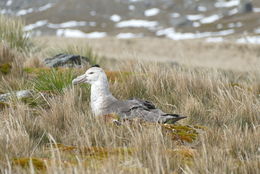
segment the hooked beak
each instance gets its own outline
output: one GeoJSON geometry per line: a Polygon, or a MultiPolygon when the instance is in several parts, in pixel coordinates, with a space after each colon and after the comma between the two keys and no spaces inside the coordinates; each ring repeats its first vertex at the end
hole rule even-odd
{"type": "Polygon", "coordinates": [[[87,82],[87,80],[86,76],[87,78],[86,74],[83,74],[83,75],[76,77],[78,78],[73,79],[72,84],[74,85],[87,82]]]}

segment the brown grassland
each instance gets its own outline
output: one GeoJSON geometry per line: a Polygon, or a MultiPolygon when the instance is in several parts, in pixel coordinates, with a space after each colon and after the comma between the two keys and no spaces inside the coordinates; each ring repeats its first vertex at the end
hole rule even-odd
{"type": "Polygon", "coordinates": [[[20,99],[13,97],[8,101],[0,103],[0,172],[6,174],[15,173],[136,173],[195,174],[199,173],[206,174],[235,173],[248,174],[260,173],[260,46],[254,45],[240,45],[232,43],[224,43],[212,44],[201,41],[173,41],[165,39],[148,38],[128,40],[119,40],[112,38],[94,40],[47,37],[29,39],[24,36],[21,22],[0,16],[0,26],[6,26],[0,32],[1,39],[0,48],[0,93],[28,89],[34,90],[32,97],[20,99]],[[173,125],[165,125],[146,123],[139,120],[130,121],[117,125],[109,121],[113,115],[97,118],[92,115],[89,105],[89,97],[90,93],[88,85],[72,86],[70,81],[89,67],[69,69],[68,68],[50,69],[43,66],[42,59],[62,52],[72,53],[90,57],[93,63],[98,63],[106,70],[110,80],[110,88],[113,94],[120,99],[135,97],[149,100],[165,111],[182,114],[189,117],[173,125]]]}

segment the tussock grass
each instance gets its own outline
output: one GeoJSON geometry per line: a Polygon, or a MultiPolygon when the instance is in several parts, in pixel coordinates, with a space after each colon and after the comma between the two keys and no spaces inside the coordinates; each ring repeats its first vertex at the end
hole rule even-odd
{"type": "MultiPolygon", "coordinates": [[[[105,64],[105,69],[110,77],[111,92],[120,99],[135,97],[150,100],[163,110],[170,113],[178,113],[189,117],[180,121],[173,129],[156,124],[146,124],[138,122],[126,122],[120,126],[107,122],[101,117],[94,117],[91,112],[89,104],[90,90],[88,85],[84,85],[69,87],[74,76],[83,73],[84,69],[46,69],[36,60],[24,65],[22,62],[23,56],[2,45],[0,49],[0,55],[8,55],[3,60],[7,62],[12,61],[12,68],[9,73],[1,75],[0,86],[1,93],[22,89],[33,89],[37,91],[31,99],[21,100],[12,100],[7,103],[2,103],[5,107],[0,107],[0,173],[7,173],[144,173],[182,173],[186,174],[201,173],[260,173],[259,147],[260,143],[260,87],[259,70],[246,71],[238,68],[244,63],[239,60],[235,63],[240,65],[236,70],[232,69],[204,68],[197,66],[170,65],[166,63],[154,63],[126,61],[116,64],[118,71],[114,72],[114,68],[105,64]]],[[[254,50],[256,46],[242,46],[247,50],[254,50]]],[[[231,49],[238,47],[230,45],[224,52],[231,49]]],[[[76,48],[72,48],[75,53],[82,55],[76,48]]],[[[214,46],[205,47],[205,52],[214,46]]],[[[250,55],[248,51],[244,53],[250,55]]]]}
{"type": "MultiPolygon", "coordinates": [[[[148,126],[136,123],[127,124],[120,126],[106,123],[101,119],[97,119],[91,114],[89,106],[89,89],[85,85],[67,89],[58,95],[45,95],[44,99],[49,107],[38,106],[32,108],[28,105],[18,102],[13,103],[13,107],[2,110],[1,132],[6,134],[2,138],[1,151],[11,159],[22,159],[32,157],[34,161],[49,160],[45,169],[46,173],[61,172],[70,172],[75,169],[80,173],[84,171],[88,173],[116,172],[127,173],[168,173],[172,172],[183,173],[259,173],[259,129],[260,121],[259,117],[260,107],[258,89],[253,87],[260,81],[248,81],[248,79],[256,79],[255,74],[248,74],[247,78],[236,79],[236,83],[234,87],[234,75],[227,72],[224,77],[223,71],[204,69],[188,69],[184,67],[169,69],[157,64],[150,65],[139,63],[133,66],[127,65],[121,69],[122,73],[127,70],[131,72],[125,79],[111,81],[111,90],[119,98],[123,99],[134,96],[151,100],[159,107],[168,112],[180,113],[190,117],[180,122],[185,125],[200,125],[205,127],[204,131],[200,132],[199,139],[190,143],[176,140],[166,135],[160,126],[152,125],[148,126]],[[117,148],[125,148],[134,149],[133,153],[120,155],[104,155],[103,153],[90,156],[81,152],[81,148],[101,147],[110,149],[117,148]],[[74,151],[69,151],[55,148],[55,144],[50,150],[45,150],[49,143],[59,143],[74,151]],[[15,148],[14,144],[19,144],[19,148],[15,148]]],[[[38,168],[36,163],[36,167],[31,166],[21,169],[19,164],[14,166],[13,171],[23,171],[27,173],[38,168]]],[[[44,84],[52,84],[51,78],[46,78],[44,84]]],[[[63,77],[70,79],[70,74],[63,73],[63,77]]],[[[55,76],[54,80],[58,78],[62,79],[62,76],[55,76]]],[[[5,170],[5,164],[0,169],[5,170]]],[[[51,75],[58,72],[50,72],[51,75]]],[[[2,158],[3,163],[7,159],[2,158]]]]}
{"type": "Polygon", "coordinates": [[[72,69],[59,69],[61,70],[56,69],[52,69],[48,70],[47,68],[47,70],[39,72],[36,79],[33,79],[32,84],[34,89],[38,91],[45,91],[49,92],[60,93],[62,92],[71,85],[72,81],[75,76],[72,69]]]}
{"type": "Polygon", "coordinates": [[[22,20],[14,19],[9,18],[11,17],[6,17],[2,15],[0,15],[0,34],[1,42],[7,43],[9,47],[14,48],[20,51],[26,51],[30,49],[31,43],[28,36],[26,34],[23,30],[24,24],[20,21],[22,20]]]}

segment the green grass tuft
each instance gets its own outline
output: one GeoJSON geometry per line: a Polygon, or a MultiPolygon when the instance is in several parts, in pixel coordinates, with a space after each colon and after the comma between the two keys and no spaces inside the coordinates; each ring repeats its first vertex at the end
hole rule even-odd
{"type": "Polygon", "coordinates": [[[39,73],[35,80],[32,81],[35,90],[38,91],[43,91],[55,93],[61,93],[68,87],[69,87],[72,81],[74,76],[73,74],[73,70],[69,69],[62,70],[56,69],[51,69],[50,71],[46,71],[40,72],[39,73]]]}
{"type": "Polygon", "coordinates": [[[21,20],[8,17],[8,18],[2,15],[0,15],[0,37],[3,42],[7,43],[9,47],[14,48],[20,51],[28,51],[31,45],[31,44],[30,40],[28,36],[23,30],[24,25],[22,21],[21,23],[21,20]]]}

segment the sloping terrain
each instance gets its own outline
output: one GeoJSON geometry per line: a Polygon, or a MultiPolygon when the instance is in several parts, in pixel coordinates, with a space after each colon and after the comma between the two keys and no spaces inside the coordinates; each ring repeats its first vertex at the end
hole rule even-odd
{"type": "Polygon", "coordinates": [[[21,16],[25,21],[27,25],[25,31],[34,31],[31,35],[53,35],[69,37],[80,37],[97,38],[109,35],[115,36],[119,38],[131,38],[148,36],[167,37],[175,40],[201,38],[209,38],[209,41],[222,41],[224,37],[235,38],[239,37],[238,42],[252,41],[254,43],[258,43],[260,28],[260,2],[257,0],[250,1],[246,0],[201,0],[197,1],[193,0],[115,0],[108,1],[104,0],[47,0],[41,1],[19,0],[15,1],[9,0],[2,0],[0,3],[2,14],[7,14],[17,16],[21,16]],[[255,36],[245,39],[241,36],[255,36]]]}
{"type": "Polygon", "coordinates": [[[140,173],[151,174],[209,174],[213,173],[220,174],[250,174],[260,173],[260,68],[260,45],[227,43],[207,43],[193,40],[185,41],[174,41],[169,39],[155,38],[144,38],[125,40],[108,37],[100,39],[82,39],[54,37],[46,37],[28,38],[23,31],[23,26],[20,21],[15,21],[0,15],[0,136],[0,173],[11,174],[24,174],[83,173],[98,174],[102,173],[111,174],[117,173],[134,174],[140,173]],[[164,124],[150,123],[137,119],[122,120],[119,115],[113,114],[94,116],[90,107],[90,88],[89,84],[71,85],[73,79],[87,70],[90,64],[100,64],[108,76],[110,89],[114,96],[120,99],[138,98],[151,101],[159,108],[166,112],[189,116],[175,124],[164,124]],[[83,66],[61,67],[50,68],[44,59],[61,53],[82,55],[90,63],[83,66]],[[149,58],[149,62],[141,61],[149,58]]]}

